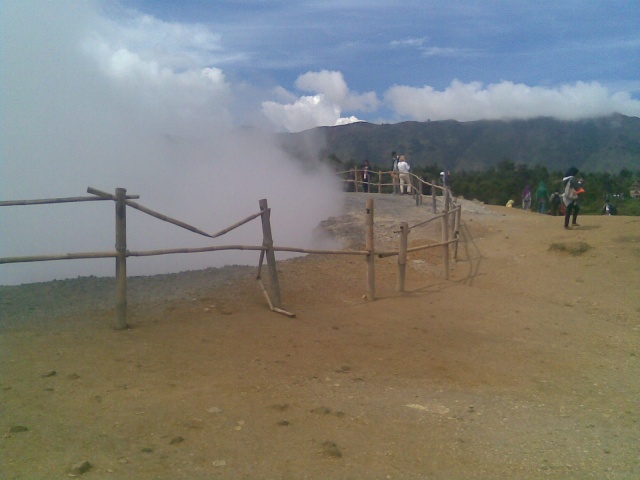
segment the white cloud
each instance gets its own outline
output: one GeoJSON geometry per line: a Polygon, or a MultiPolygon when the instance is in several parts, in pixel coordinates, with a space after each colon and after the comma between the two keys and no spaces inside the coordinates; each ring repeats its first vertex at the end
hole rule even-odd
{"type": "Polygon", "coordinates": [[[473,56],[478,54],[477,50],[463,48],[443,47],[426,47],[419,49],[424,57],[439,57],[460,58],[473,56]]]}
{"type": "MultiPolygon", "coordinates": [[[[330,126],[341,125],[361,121],[356,116],[342,117],[342,111],[375,111],[380,103],[374,91],[361,94],[350,91],[341,72],[324,70],[317,72],[308,72],[298,77],[295,84],[299,90],[316,94],[298,97],[283,104],[272,101],[265,101],[262,105],[263,114],[276,126],[285,128],[292,133],[320,126],[330,126]]],[[[280,98],[284,98],[286,90],[280,87],[277,92],[280,98]]]]}
{"type": "Polygon", "coordinates": [[[178,71],[221,63],[238,55],[226,53],[222,45],[221,36],[203,25],[197,24],[184,24],[162,21],[150,15],[141,14],[135,11],[125,11],[122,17],[115,19],[100,17],[93,32],[87,39],[87,44],[108,42],[113,50],[127,49],[135,52],[144,61],[150,61],[157,62],[174,71],[178,71]]]}
{"type": "Polygon", "coordinates": [[[470,57],[479,55],[479,51],[473,49],[467,48],[448,47],[428,46],[426,38],[412,38],[410,39],[390,41],[390,46],[396,48],[410,48],[418,50],[423,57],[437,57],[460,58],[470,57]]]}
{"type": "Polygon", "coordinates": [[[413,39],[397,40],[391,41],[390,44],[393,47],[401,47],[405,46],[410,47],[421,47],[425,44],[426,40],[425,38],[411,38],[413,39]]]}
{"type": "Polygon", "coordinates": [[[320,126],[333,126],[360,121],[356,117],[344,118],[341,117],[341,110],[339,106],[327,100],[323,94],[311,96],[302,96],[292,103],[286,104],[282,104],[270,101],[263,102],[262,106],[264,115],[274,124],[283,127],[291,132],[296,132],[305,130],[320,126]]]}
{"type": "Polygon", "coordinates": [[[376,95],[373,91],[362,94],[358,94],[350,91],[345,80],[341,72],[323,70],[319,72],[308,72],[300,76],[296,82],[296,87],[303,91],[323,94],[327,100],[343,109],[358,111],[373,111],[377,108],[379,103],[376,95]]]}
{"type": "Polygon", "coordinates": [[[455,80],[444,90],[440,92],[429,86],[418,88],[406,86],[392,86],[385,94],[385,101],[398,115],[420,121],[453,119],[461,121],[469,121],[483,119],[520,119],[547,116],[568,120],[606,115],[616,112],[633,116],[640,116],[640,101],[634,100],[626,93],[611,93],[598,82],[587,83],[581,82],[552,88],[542,87],[533,87],[506,81],[486,86],[479,82],[465,83],[455,80]]]}

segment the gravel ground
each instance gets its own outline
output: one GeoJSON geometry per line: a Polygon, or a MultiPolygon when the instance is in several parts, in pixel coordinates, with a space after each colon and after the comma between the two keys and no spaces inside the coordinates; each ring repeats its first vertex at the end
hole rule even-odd
{"type": "MultiPolygon", "coordinates": [[[[13,286],[0,286],[0,329],[14,329],[29,322],[45,328],[53,322],[59,326],[65,319],[81,315],[86,317],[86,322],[104,322],[100,315],[94,315],[101,312],[106,315],[113,311],[115,298],[115,281],[113,277],[101,277],[90,276],[13,286]]],[[[233,265],[222,267],[151,276],[128,277],[128,306],[132,312],[137,308],[159,309],[175,301],[188,301],[193,298],[206,296],[210,292],[221,287],[256,275],[256,266],[233,265]]],[[[434,216],[430,197],[424,197],[424,204],[418,207],[411,196],[374,194],[375,242],[377,246],[397,244],[397,232],[400,221],[407,221],[410,226],[434,216]]],[[[321,229],[338,240],[344,248],[360,249],[364,247],[364,222],[366,201],[369,195],[354,193],[344,193],[344,214],[339,217],[332,217],[320,223],[321,229]]],[[[463,202],[465,215],[491,214],[481,203],[457,200],[463,202]]],[[[439,239],[439,225],[435,222],[420,228],[420,235],[439,239]]],[[[439,211],[443,206],[439,196],[437,207],[439,211]]]]}

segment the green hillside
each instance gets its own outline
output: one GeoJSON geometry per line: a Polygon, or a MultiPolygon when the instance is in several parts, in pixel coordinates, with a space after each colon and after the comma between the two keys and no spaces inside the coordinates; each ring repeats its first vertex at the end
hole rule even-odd
{"type": "Polygon", "coordinates": [[[361,164],[367,158],[373,165],[390,166],[390,155],[393,150],[405,155],[412,166],[438,165],[452,171],[481,171],[507,160],[530,166],[537,165],[552,170],[564,170],[573,164],[584,171],[617,173],[622,169],[637,170],[640,166],[640,118],[620,115],[574,121],[562,121],[549,118],[540,118],[528,120],[460,122],[454,121],[410,122],[377,125],[363,122],[333,127],[321,127],[294,134],[280,134],[280,142],[290,151],[299,157],[317,160],[318,150],[321,160],[328,160],[345,165],[361,164]]]}

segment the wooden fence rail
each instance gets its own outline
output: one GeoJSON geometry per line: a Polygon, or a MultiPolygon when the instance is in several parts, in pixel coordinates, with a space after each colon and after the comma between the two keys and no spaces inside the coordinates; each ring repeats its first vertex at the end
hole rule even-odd
{"type": "MultiPolygon", "coordinates": [[[[446,197],[446,192],[450,192],[449,187],[429,182],[410,172],[409,174],[411,179],[410,188],[412,196],[415,198],[417,206],[422,205],[424,201],[425,192],[425,186],[431,193],[433,214],[437,212],[437,196],[446,197]]],[[[396,194],[399,192],[398,187],[396,172],[390,171],[370,171],[368,173],[372,176],[377,175],[378,181],[372,181],[366,182],[369,186],[369,193],[374,193],[370,190],[373,185],[377,186],[377,193],[382,193],[382,187],[392,187],[392,193],[396,194]],[[382,178],[387,175],[391,181],[383,183],[382,178]]],[[[362,187],[365,183],[362,179],[364,171],[356,167],[352,169],[338,172],[335,174],[343,177],[343,181],[348,185],[353,185],[354,191],[356,192],[365,191],[362,187]]],[[[449,194],[449,198],[444,200],[449,203],[450,208],[454,205],[453,197],[449,194]]]]}
{"type": "Polygon", "coordinates": [[[401,223],[398,250],[376,250],[374,243],[374,207],[373,198],[367,198],[365,210],[365,250],[332,250],[279,246],[274,245],[270,223],[270,210],[266,200],[259,200],[260,211],[214,234],[210,234],[200,229],[147,208],[130,200],[139,199],[139,195],[127,195],[124,188],[116,189],[115,195],[90,187],[86,190],[95,197],[76,197],[30,200],[1,201],[0,206],[34,205],[105,200],[114,201],[116,206],[116,235],[115,252],[89,252],[11,257],[0,257],[0,264],[77,259],[116,258],[116,308],[115,329],[127,329],[127,286],[126,257],[141,257],[173,254],[200,253],[227,250],[247,250],[260,252],[257,280],[271,310],[290,316],[295,316],[281,308],[281,296],[275,258],[276,251],[309,254],[353,255],[365,256],[367,269],[366,284],[368,300],[375,301],[375,257],[382,258],[398,255],[398,278],[396,287],[399,292],[404,291],[405,285],[406,260],[408,254],[429,248],[442,247],[444,278],[449,277],[449,245],[455,244],[454,259],[456,258],[461,211],[459,206],[451,208],[449,189],[443,189],[444,208],[442,213],[410,227],[406,223],[401,223]],[[245,224],[258,217],[262,218],[263,240],[261,245],[224,245],[190,248],[178,248],[142,251],[132,251],[127,248],[126,233],[126,206],[134,208],[156,218],[209,238],[217,238],[245,224]],[[408,248],[408,236],[412,230],[436,219],[442,219],[442,242],[421,245],[408,248]],[[265,257],[270,279],[268,293],[261,279],[261,269],[265,257]]]}

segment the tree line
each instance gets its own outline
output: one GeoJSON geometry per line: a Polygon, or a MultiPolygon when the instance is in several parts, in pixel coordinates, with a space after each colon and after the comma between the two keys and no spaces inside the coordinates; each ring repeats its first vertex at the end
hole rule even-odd
{"type": "MultiPolygon", "coordinates": [[[[491,205],[505,205],[510,200],[514,200],[516,205],[521,205],[522,192],[528,184],[535,193],[541,181],[545,183],[549,194],[556,192],[562,193],[562,180],[566,171],[560,170],[550,170],[543,166],[537,165],[532,167],[524,164],[517,164],[507,158],[494,165],[478,171],[457,170],[450,172],[449,181],[453,194],[469,200],[478,200],[491,205]]],[[[632,185],[636,182],[640,182],[640,169],[634,172],[623,167],[617,174],[602,172],[580,172],[579,176],[584,179],[585,192],[581,196],[581,211],[585,213],[600,213],[606,200],[617,207],[619,215],[640,215],[640,199],[629,199],[629,193],[632,185]]],[[[440,182],[440,172],[445,170],[437,164],[413,167],[411,172],[429,182],[440,182]]],[[[358,163],[353,161],[344,163],[334,156],[329,160],[344,165],[344,169],[353,168],[358,163]]],[[[371,165],[373,171],[387,171],[391,169],[390,165],[371,165]]]]}

